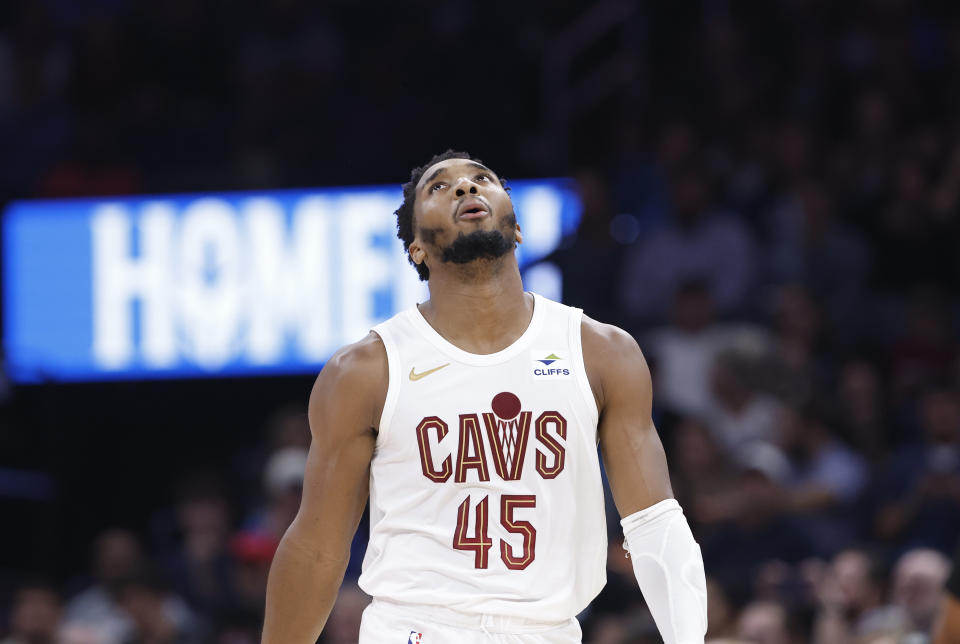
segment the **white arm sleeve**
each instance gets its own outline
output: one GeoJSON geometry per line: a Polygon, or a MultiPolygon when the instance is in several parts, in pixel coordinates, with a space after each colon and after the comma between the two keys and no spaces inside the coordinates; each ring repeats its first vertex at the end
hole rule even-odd
{"type": "Polygon", "coordinates": [[[701,553],[678,502],[673,499],[668,499],[625,517],[621,522],[625,537],[624,547],[630,554],[634,571],[641,590],[665,644],[702,644],[707,630],[707,598],[704,567],[701,553]]]}

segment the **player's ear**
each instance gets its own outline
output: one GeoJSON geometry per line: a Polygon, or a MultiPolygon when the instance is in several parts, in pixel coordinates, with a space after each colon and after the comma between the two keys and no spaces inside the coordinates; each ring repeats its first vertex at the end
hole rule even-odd
{"type": "Polygon", "coordinates": [[[517,243],[520,244],[523,242],[523,238],[521,230],[519,223],[515,223],[515,238],[517,243]]]}
{"type": "Polygon", "coordinates": [[[416,240],[413,240],[408,248],[409,255],[415,264],[420,264],[424,261],[426,254],[424,250],[416,240]]]}

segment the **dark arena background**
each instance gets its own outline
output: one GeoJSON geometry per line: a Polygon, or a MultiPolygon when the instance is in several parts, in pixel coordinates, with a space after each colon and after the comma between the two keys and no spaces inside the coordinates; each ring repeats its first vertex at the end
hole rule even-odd
{"type": "MultiPolygon", "coordinates": [[[[412,168],[448,147],[470,151],[509,180],[526,237],[520,258],[527,286],[630,331],[653,368],[655,420],[667,451],[675,490],[704,553],[710,598],[709,640],[768,644],[924,642],[934,627],[960,531],[960,4],[947,0],[704,0],[700,2],[373,2],[282,0],[267,3],[190,0],[6,0],[0,4],[0,177],[3,367],[0,389],[0,638],[3,644],[258,643],[267,571],[278,539],[296,511],[309,432],[305,405],[317,371],[337,346],[356,340],[374,323],[424,297],[393,233],[400,186],[412,168]]],[[[618,517],[610,507],[609,585],[581,617],[587,644],[660,642],[621,546],[618,517]]],[[[367,531],[363,521],[347,577],[322,643],[354,643],[364,598],[354,585],[367,531]]]]}

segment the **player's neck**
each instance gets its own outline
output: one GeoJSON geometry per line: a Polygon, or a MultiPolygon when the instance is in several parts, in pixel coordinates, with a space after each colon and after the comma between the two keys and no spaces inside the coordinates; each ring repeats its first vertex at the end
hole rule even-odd
{"type": "Polygon", "coordinates": [[[431,299],[419,306],[420,311],[433,328],[452,344],[470,353],[485,354],[494,353],[507,347],[520,337],[529,325],[533,311],[533,298],[525,294],[518,268],[514,261],[512,266],[505,266],[500,270],[474,280],[465,280],[454,271],[432,274],[429,284],[431,299]]]}

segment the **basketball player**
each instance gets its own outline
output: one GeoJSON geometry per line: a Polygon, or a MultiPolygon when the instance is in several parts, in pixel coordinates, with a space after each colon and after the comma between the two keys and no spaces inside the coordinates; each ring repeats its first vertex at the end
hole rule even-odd
{"type": "Polygon", "coordinates": [[[313,436],[299,514],[284,536],[270,571],[263,642],[267,644],[312,644],[322,630],[347,566],[351,540],[370,495],[370,539],[359,584],[374,599],[364,612],[359,638],[362,644],[576,643],[582,640],[576,616],[604,586],[607,535],[597,446],[599,442],[637,579],[665,643],[702,643],[706,628],[706,594],[702,557],[680,508],[672,496],[663,449],[651,419],[651,386],[648,368],[634,339],[620,329],[583,317],[580,311],[524,291],[514,250],[522,238],[508,191],[495,173],[467,154],[448,151],[413,171],[397,214],[399,235],[422,280],[428,280],[431,299],[376,326],[366,338],[335,353],[320,373],[310,398],[309,417],[313,436]]]}

